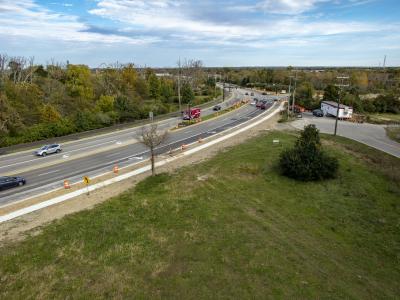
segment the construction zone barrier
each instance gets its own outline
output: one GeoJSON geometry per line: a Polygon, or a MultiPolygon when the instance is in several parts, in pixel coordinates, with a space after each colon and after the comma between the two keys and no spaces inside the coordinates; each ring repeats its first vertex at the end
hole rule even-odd
{"type": "Polygon", "coordinates": [[[118,174],[119,170],[118,165],[115,165],[113,168],[113,172],[114,174],[118,174]]]}
{"type": "Polygon", "coordinates": [[[64,189],[70,189],[71,187],[68,180],[64,180],[64,189]]]}

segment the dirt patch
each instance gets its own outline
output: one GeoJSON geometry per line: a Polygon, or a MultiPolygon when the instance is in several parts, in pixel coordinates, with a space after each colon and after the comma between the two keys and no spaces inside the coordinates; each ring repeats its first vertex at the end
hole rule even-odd
{"type": "MultiPolygon", "coordinates": [[[[90,195],[83,195],[53,206],[37,211],[7,222],[0,224],[0,242],[5,243],[10,241],[21,240],[29,234],[36,234],[40,232],[40,226],[61,218],[66,215],[87,209],[91,209],[96,205],[105,201],[135,186],[140,181],[150,175],[150,171],[142,174],[91,192],[90,195]]],[[[194,154],[178,160],[158,168],[156,172],[173,172],[179,168],[207,160],[226,148],[234,146],[241,143],[266,131],[274,128],[276,123],[280,116],[278,114],[273,117],[265,121],[257,126],[234,137],[216,144],[212,147],[207,148],[194,154]]],[[[158,159],[166,158],[162,156],[158,159]]]]}

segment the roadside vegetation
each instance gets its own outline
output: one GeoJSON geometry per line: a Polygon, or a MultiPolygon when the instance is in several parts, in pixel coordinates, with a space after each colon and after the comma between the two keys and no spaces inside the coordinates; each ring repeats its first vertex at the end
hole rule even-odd
{"type": "Polygon", "coordinates": [[[400,127],[399,125],[397,126],[389,126],[385,128],[387,134],[389,138],[399,143],[400,143],[400,127]]]}
{"type": "MultiPolygon", "coordinates": [[[[88,66],[51,62],[45,66],[35,64],[33,58],[15,57],[0,54],[0,147],[62,136],[69,134],[113,125],[148,118],[150,111],[157,115],[178,111],[178,68],[169,72],[147,68],[139,68],[132,64],[115,64],[91,70],[88,66]]],[[[208,78],[204,72],[202,61],[191,60],[185,62],[180,70],[181,78],[181,101],[184,109],[189,101],[193,105],[198,105],[210,101],[220,95],[221,91],[216,88],[215,78],[208,78]]]]}
{"type": "Polygon", "coordinates": [[[144,180],[134,188],[90,210],[71,215],[44,227],[21,242],[9,243],[0,248],[1,299],[29,298],[69,298],[208,299],[213,298],[256,299],[275,298],[294,299],[395,299],[400,293],[400,268],[398,257],[400,249],[399,221],[400,207],[400,160],[356,142],[344,138],[321,135],[321,140],[326,152],[339,160],[340,167],[336,178],[321,182],[304,182],[292,180],[280,174],[278,163],[281,152],[292,147],[298,137],[295,133],[270,132],[223,152],[208,161],[182,169],[172,174],[161,174],[144,180]]]}
{"type": "Polygon", "coordinates": [[[373,114],[369,114],[367,117],[368,122],[378,124],[396,124],[400,125],[400,112],[399,114],[389,113],[377,113],[373,114]]]}
{"type": "Polygon", "coordinates": [[[278,93],[283,90],[287,91],[291,82],[293,93],[294,85],[294,77],[297,77],[295,100],[295,104],[299,105],[309,110],[319,108],[321,101],[337,101],[339,94],[339,89],[336,85],[338,76],[345,74],[349,76],[348,84],[349,88],[345,89],[341,95],[341,102],[346,105],[352,106],[356,113],[371,116],[370,121],[372,122],[376,119],[372,117],[375,114],[388,114],[400,116],[400,68],[375,69],[351,68],[304,68],[296,70],[291,67],[285,68],[278,68],[274,69],[262,68],[246,69],[224,68],[224,74],[229,82],[240,85],[244,87],[254,87],[261,90],[278,93]]]}
{"type": "Polygon", "coordinates": [[[322,148],[318,130],[315,125],[312,124],[305,127],[300,136],[295,143],[294,147],[285,150],[280,154],[279,166],[282,172],[282,174],[290,178],[302,181],[317,181],[335,178],[337,175],[339,165],[338,164],[338,158],[328,155],[322,148]]]}
{"type": "Polygon", "coordinates": [[[297,78],[295,103],[310,110],[319,107],[322,100],[337,101],[339,90],[335,85],[337,76],[343,74],[350,75],[350,87],[342,95],[342,102],[353,107],[358,114],[369,115],[370,122],[379,122],[374,114],[390,114],[398,117],[400,110],[400,68],[373,69],[353,68],[327,68],[319,70],[307,67],[295,71],[292,67],[284,68],[207,68],[199,60],[185,60],[181,69],[175,68],[154,69],[137,67],[133,63],[104,65],[91,69],[85,65],[77,65],[52,61],[44,65],[36,64],[34,58],[16,57],[0,54],[0,147],[46,139],[148,118],[150,110],[156,115],[178,111],[178,74],[180,74],[182,109],[189,103],[193,106],[208,102],[220,95],[222,91],[216,87],[216,80],[275,93],[287,91],[291,82],[293,92],[295,73],[297,78]]]}

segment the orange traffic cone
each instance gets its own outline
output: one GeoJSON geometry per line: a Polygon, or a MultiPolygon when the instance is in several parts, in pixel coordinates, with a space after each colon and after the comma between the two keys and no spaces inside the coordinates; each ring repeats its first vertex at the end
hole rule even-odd
{"type": "Polygon", "coordinates": [[[116,174],[118,174],[119,170],[118,165],[115,165],[113,169],[113,172],[116,174]]]}
{"type": "Polygon", "coordinates": [[[70,189],[71,187],[68,180],[64,180],[64,189],[70,189]]]}

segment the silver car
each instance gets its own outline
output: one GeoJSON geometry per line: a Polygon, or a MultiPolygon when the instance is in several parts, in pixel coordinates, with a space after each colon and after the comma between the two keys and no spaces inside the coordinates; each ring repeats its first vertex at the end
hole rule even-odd
{"type": "Polygon", "coordinates": [[[46,145],[41,148],[33,153],[38,156],[42,156],[44,157],[48,154],[58,153],[62,151],[61,146],[62,145],[56,144],[52,144],[50,145],[46,145]]]}

